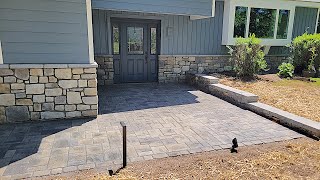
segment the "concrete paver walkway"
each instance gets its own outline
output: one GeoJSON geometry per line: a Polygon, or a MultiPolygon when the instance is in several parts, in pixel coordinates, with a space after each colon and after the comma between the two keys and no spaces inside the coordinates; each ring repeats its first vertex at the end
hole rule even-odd
{"type": "Polygon", "coordinates": [[[117,165],[121,165],[122,154],[121,149],[121,132],[120,121],[126,122],[128,130],[128,152],[129,162],[153,159],[205,151],[216,150],[230,147],[232,138],[237,137],[240,145],[248,145],[273,142],[302,137],[304,136],[251,112],[244,110],[215,97],[184,85],[131,84],[133,85],[117,85],[99,88],[99,115],[97,119],[88,120],[64,120],[52,122],[44,122],[7,125],[0,125],[0,179],[11,178],[32,177],[93,168],[106,168],[117,165]]]}

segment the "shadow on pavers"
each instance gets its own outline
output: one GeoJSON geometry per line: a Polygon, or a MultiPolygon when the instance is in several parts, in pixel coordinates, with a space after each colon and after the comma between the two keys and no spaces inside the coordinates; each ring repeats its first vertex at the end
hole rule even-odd
{"type": "Polygon", "coordinates": [[[173,106],[200,103],[196,100],[197,96],[193,95],[190,91],[196,91],[196,89],[188,85],[184,84],[169,84],[147,83],[142,83],[140,84],[122,84],[102,86],[98,87],[99,103],[99,114],[105,114],[123,112],[155,108],[173,106]]]}
{"type": "MultiPolygon", "coordinates": [[[[68,147],[72,146],[76,146],[78,142],[71,137],[61,137],[61,141],[57,144],[52,144],[52,146],[48,145],[55,140],[53,135],[52,139],[50,136],[58,133],[63,131],[68,133],[68,129],[70,129],[74,127],[81,126],[85,123],[90,122],[96,118],[87,118],[85,119],[65,119],[48,121],[28,122],[9,124],[4,124],[0,125],[0,168],[11,164],[18,161],[27,164],[31,161],[38,161],[35,159],[27,158],[34,154],[41,153],[50,150],[54,145],[58,148],[68,147]]],[[[79,134],[73,134],[70,136],[81,136],[80,131],[79,134]]],[[[66,134],[59,134],[60,137],[66,134]]]]}

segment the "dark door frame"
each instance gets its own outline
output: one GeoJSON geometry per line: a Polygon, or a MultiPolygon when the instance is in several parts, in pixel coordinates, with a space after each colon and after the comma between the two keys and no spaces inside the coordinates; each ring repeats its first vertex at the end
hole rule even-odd
{"type": "MultiPolygon", "coordinates": [[[[127,65],[124,62],[126,61],[122,59],[127,57],[127,47],[122,47],[123,43],[121,42],[127,41],[127,34],[123,34],[128,31],[122,29],[127,27],[130,25],[135,25],[144,27],[144,31],[147,30],[147,32],[144,32],[144,37],[147,37],[147,39],[144,38],[144,45],[147,52],[144,53],[146,59],[148,59],[147,66],[147,76],[146,74],[147,79],[141,82],[158,82],[158,75],[159,65],[158,56],[161,50],[161,20],[140,19],[118,18],[111,18],[111,28],[116,24],[119,29],[119,54],[114,54],[113,46],[114,42],[111,36],[112,48],[112,52],[114,59],[114,66],[118,64],[118,67],[114,67],[115,71],[116,71],[116,68],[120,68],[119,70],[120,72],[115,72],[114,77],[114,83],[130,83],[130,81],[127,81],[124,74],[127,69],[127,65]],[[156,28],[157,32],[156,37],[156,54],[151,54],[151,28],[156,28]],[[156,67],[155,72],[154,76],[150,72],[152,67],[150,66],[151,62],[151,58],[155,59],[156,67]]],[[[113,37],[113,27],[111,34],[113,37]]]]}

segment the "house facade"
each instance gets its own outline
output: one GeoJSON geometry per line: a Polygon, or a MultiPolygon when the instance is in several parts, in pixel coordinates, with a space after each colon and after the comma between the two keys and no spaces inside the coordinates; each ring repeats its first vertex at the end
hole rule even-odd
{"type": "Polygon", "coordinates": [[[187,73],[204,73],[228,71],[232,69],[229,63],[228,50],[225,46],[235,44],[235,37],[247,37],[252,33],[261,38],[271,70],[275,70],[278,65],[284,60],[289,51],[285,47],[293,38],[306,32],[311,33],[320,32],[319,15],[320,4],[315,0],[199,0],[164,0],[160,1],[152,0],[50,0],[1,0],[0,5],[0,123],[23,121],[96,116],[98,107],[97,85],[105,85],[117,83],[158,82],[162,83],[171,82],[184,82],[187,73]]]}

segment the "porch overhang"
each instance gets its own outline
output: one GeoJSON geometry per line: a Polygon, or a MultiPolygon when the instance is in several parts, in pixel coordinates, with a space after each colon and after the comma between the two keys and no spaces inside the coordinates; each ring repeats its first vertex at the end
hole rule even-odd
{"type": "Polygon", "coordinates": [[[92,8],[95,9],[111,10],[118,11],[136,12],[149,13],[164,14],[179,15],[183,15],[192,17],[203,18],[214,17],[215,0],[196,0],[198,1],[190,0],[160,0],[162,1],[156,0],[122,0],[118,1],[110,0],[92,0],[92,8]]]}

